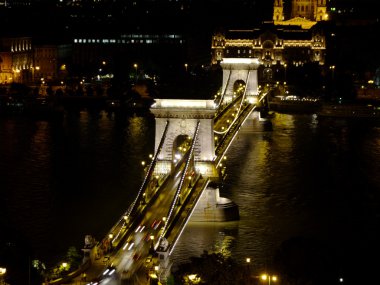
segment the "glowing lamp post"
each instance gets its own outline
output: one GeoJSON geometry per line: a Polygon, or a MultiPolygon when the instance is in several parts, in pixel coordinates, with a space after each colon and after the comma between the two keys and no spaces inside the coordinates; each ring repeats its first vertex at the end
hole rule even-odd
{"type": "Polygon", "coordinates": [[[136,63],[132,66],[135,68],[135,78],[137,82],[138,72],[138,65],[136,63]]]}
{"type": "Polygon", "coordinates": [[[270,285],[272,280],[272,282],[276,282],[278,280],[277,276],[273,275],[272,275],[265,274],[261,275],[261,280],[265,282],[268,282],[268,285],[270,285]]]}
{"type": "Polygon", "coordinates": [[[7,283],[4,283],[4,278],[7,270],[5,269],[7,268],[0,267],[0,285],[5,284],[7,283]]]}
{"type": "Polygon", "coordinates": [[[150,244],[152,251],[154,248],[154,239],[155,239],[154,235],[150,235],[151,245],[150,244]]]}
{"type": "Polygon", "coordinates": [[[34,66],[36,67],[32,66],[31,68],[32,72],[32,83],[34,86],[35,80],[35,71],[37,71],[37,73],[40,69],[40,67],[38,66],[34,66]]]}
{"type": "Polygon", "coordinates": [[[0,281],[2,281],[2,280],[5,275],[7,270],[5,269],[7,268],[0,267],[0,281]]]}
{"type": "Polygon", "coordinates": [[[157,175],[155,176],[156,182],[156,187],[159,187],[159,176],[157,175]]]}
{"type": "Polygon", "coordinates": [[[335,65],[333,65],[329,67],[331,71],[332,76],[332,80],[334,80],[334,77],[335,65]]]}

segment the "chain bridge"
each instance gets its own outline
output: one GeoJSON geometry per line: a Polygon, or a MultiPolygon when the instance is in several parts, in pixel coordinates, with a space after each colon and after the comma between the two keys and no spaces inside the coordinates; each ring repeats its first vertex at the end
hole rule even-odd
{"type": "Polygon", "coordinates": [[[267,94],[259,92],[257,77],[258,60],[250,58],[225,58],[221,63],[223,70],[223,81],[221,90],[213,100],[156,99],[150,110],[155,115],[155,152],[150,164],[146,168],[145,177],[133,202],[100,242],[96,242],[91,236],[86,237],[84,250],[83,271],[91,284],[149,284],[149,279],[156,279],[163,285],[166,281],[171,269],[170,256],[188,221],[226,221],[240,219],[237,205],[230,200],[219,196],[218,182],[224,174],[223,159],[238,133],[240,128],[267,94]]]}

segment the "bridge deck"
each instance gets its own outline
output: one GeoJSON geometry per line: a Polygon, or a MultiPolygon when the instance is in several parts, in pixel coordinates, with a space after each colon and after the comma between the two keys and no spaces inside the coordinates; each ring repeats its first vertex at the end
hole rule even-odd
{"type": "MultiPolygon", "coordinates": [[[[210,180],[197,174],[189,179],[183,179],[187,173],[187,168],[191,153],[178,163],[168,175],[158,180],[153,177],[151,169],[137,198],[129,215],[120,219],[109,232],[110,236],[105,238],[95,249],[97,258],[93,260],[92,266],[86,272],[89,281],[104,277],[103,273],[110,266],[116,269],[117,275],[122,278],[144,278],[149,269],[144,262],[146,257],[152,252],[152,248],[157,246],[158,237],[164,237],[169,243],[172,252],[197,203],[210,180]],[[169,216],[170,220],[166,223],[162,220],[169,216]],[[174,210],[168,213],[168,209],[174,210]]],[[[217,137],[215,153],[216,157],[214,163],[218,165],[244,122],[257,106],[245,102],[243,96],[232,101],[223,111],[219,112],[214,121],[214,132],[217,137]]],[[[73,282],[79,281],[77,277],[73,282]]]]}

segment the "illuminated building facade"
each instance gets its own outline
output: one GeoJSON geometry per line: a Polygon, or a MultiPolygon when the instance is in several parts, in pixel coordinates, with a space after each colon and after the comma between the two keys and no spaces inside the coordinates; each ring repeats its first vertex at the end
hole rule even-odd
{"type": "Polygon", "coordinates": [[[247,30],[228,30],[224,32],[219,32],[214,34],[212,40],[212,64],[218,64],[225,58],[258,58],[261,66],[270,78],[271,67],[281,65],[286,68],[286,66],[302,66],[308,63],[316,63],[319,65],[325,65],[326,49],[326,39],[323,27],[317,22],[322,22],[327,19],[326,8],[326,0],[310,1],[293,0],[291,9],[287,8],[288,14],[286,12],[282,0],[274,0],[273,21],[262,23],[260,27],[247,30]]]}
{"type": "Polygon", "coordinates": [[[274,0],[273,16],[273,20],[276,25],[282,24],[290,19],[295,19],[300,18],[307,19],[311,21],[322,21],[327,20],[327,5],[326,0],[293,0],[290,2],[291,6],[287,8],[283,0],[274,0]]]}
{"type": "Polygon", "coordinates": [[[212,41],[212,64],[216,64],[221,61],[224,57],[245,58],[258,58],[261,64],[268,65],[283,64],[290,64],[298,66],[311,62],[316,62],[323,66],[325,59],[325,53],[326,45],[324,33],[322,29],[303,29],[298,26],[276,26],[272,24],[265,24],[260,28],[249,30],[229,30],[224,33],[219,33],[214,35],[212,41]]]}
{"type": "Polygon", "coordinates": [[[30,77],[31,71],[33,64],[32,41],[30,37],[18,37],[16,38],[4,38],[0,39],[0,51],[4,53],[10,53],[11,60],[12,62],[11,67],[12,73],[11,80],[8,81],[9,67],[9,62],[7,65],[7,71],[1,69],[0,72],[3,73],[0,77],[5,78],[7,75],[7,83],[17,82],[18,83],[26,83],[30,77]]]}
{"type": "Polygon", "coordinates": [[[10,52],[1,52],[0,50],[0,85],[3,84],[7,84],[12,82],[13,81],[12,62],[12,56],[10,52]]]}
{"type": "Polygon", "coordinates": [[[20,37],[18,38],[0,38],[0,84],[20,83],[27,84],[39,84],[42,77],[44,82],[51,82],[55,80],[63,80],[67,71],[62,67],[71,55],[71,45],[43,44],[38,43],[34,44],[31,37],[20,37]]]}

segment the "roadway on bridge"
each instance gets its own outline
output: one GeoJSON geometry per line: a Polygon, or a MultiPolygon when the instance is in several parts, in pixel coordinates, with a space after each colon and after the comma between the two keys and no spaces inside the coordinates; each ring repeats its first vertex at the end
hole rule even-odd
{"type": "MultiPolygon", "coordinates": [[[[169,244],[173,247],[190,217],[191,213],[208,182],[198,174],[186,178],[183,183],[180,196],[169,224],[164,229],[168,232],[162,233],[165,224],[165,220],[172,206],[184,170],[185,160],[182,160],[166,178],[160,184],[153,176],[144,193],[142,200],[138,202],[132,215],[120,219],[111,230],[109,234],[95,250],[97,257],[87,272],[87,283],[84,283],[80,276],[66,284],[92,284],[89,282],[102,280],[100,284],[120,284],[120,279],[126,284],[149,284],[149,274],[157,264],[150,257],[154,252],[153,247],[157,249],[159,237],[165,234],[169,244]]],[[[229,125],[234,122],[239,127],[254,107],[244,109],[244,103],[237,99],[214,123],[214,130],[221,133],[217,137],[221,140],[215,144],[220,144],[223,150],[216,155],[222,156],[229,144],[235,134],[237,129],[228,134],[229,125]],[[237,119],[241,113],[243,115],[237,119]]]]}
{"type": "MultiPolygon", "coordinates": [[[[115,284],[120,278],[128,280],[128,284],[147,284],[147,279],[148,273],[154,266],[153,261],[146,262],[147,257],[152,254],[152,248],[156,244],[164,226],[166,217],[173,201],[176,190],[180,181],[182,168],[177,166],[176,172],[169,176],[166,181],[150,190],[150,195],[145,195],[144,200],[138,206],[134,217],[128,217],[132,220],[123,223],[118,222],[112,230],[109,242],[113,241],[112,246],[108,251],[102,252],[101,246],[94,250],[99,254],[91,266],[86,272],[88,282],[102,280],[102,284],[115,284]]],[[[177,208],[186,207],[187,213],[189,210],[189,203],[194,203],[194,197],[199,195],[199,193],[192,198],[189,191],[196,188],[188,186],[195,183],[195,177],[193,180],[185,179],[182,195],[183,199],[182,203],[179,203],[177,208]],[[190,199],[184,203],[188,196],[190,199]]],[[[81,276],[72,280],[71,284],[81,284],[83,281],[81,276]]],[[[178,235],[180,225],[179,224],[170,230],[178,235]]]]}

